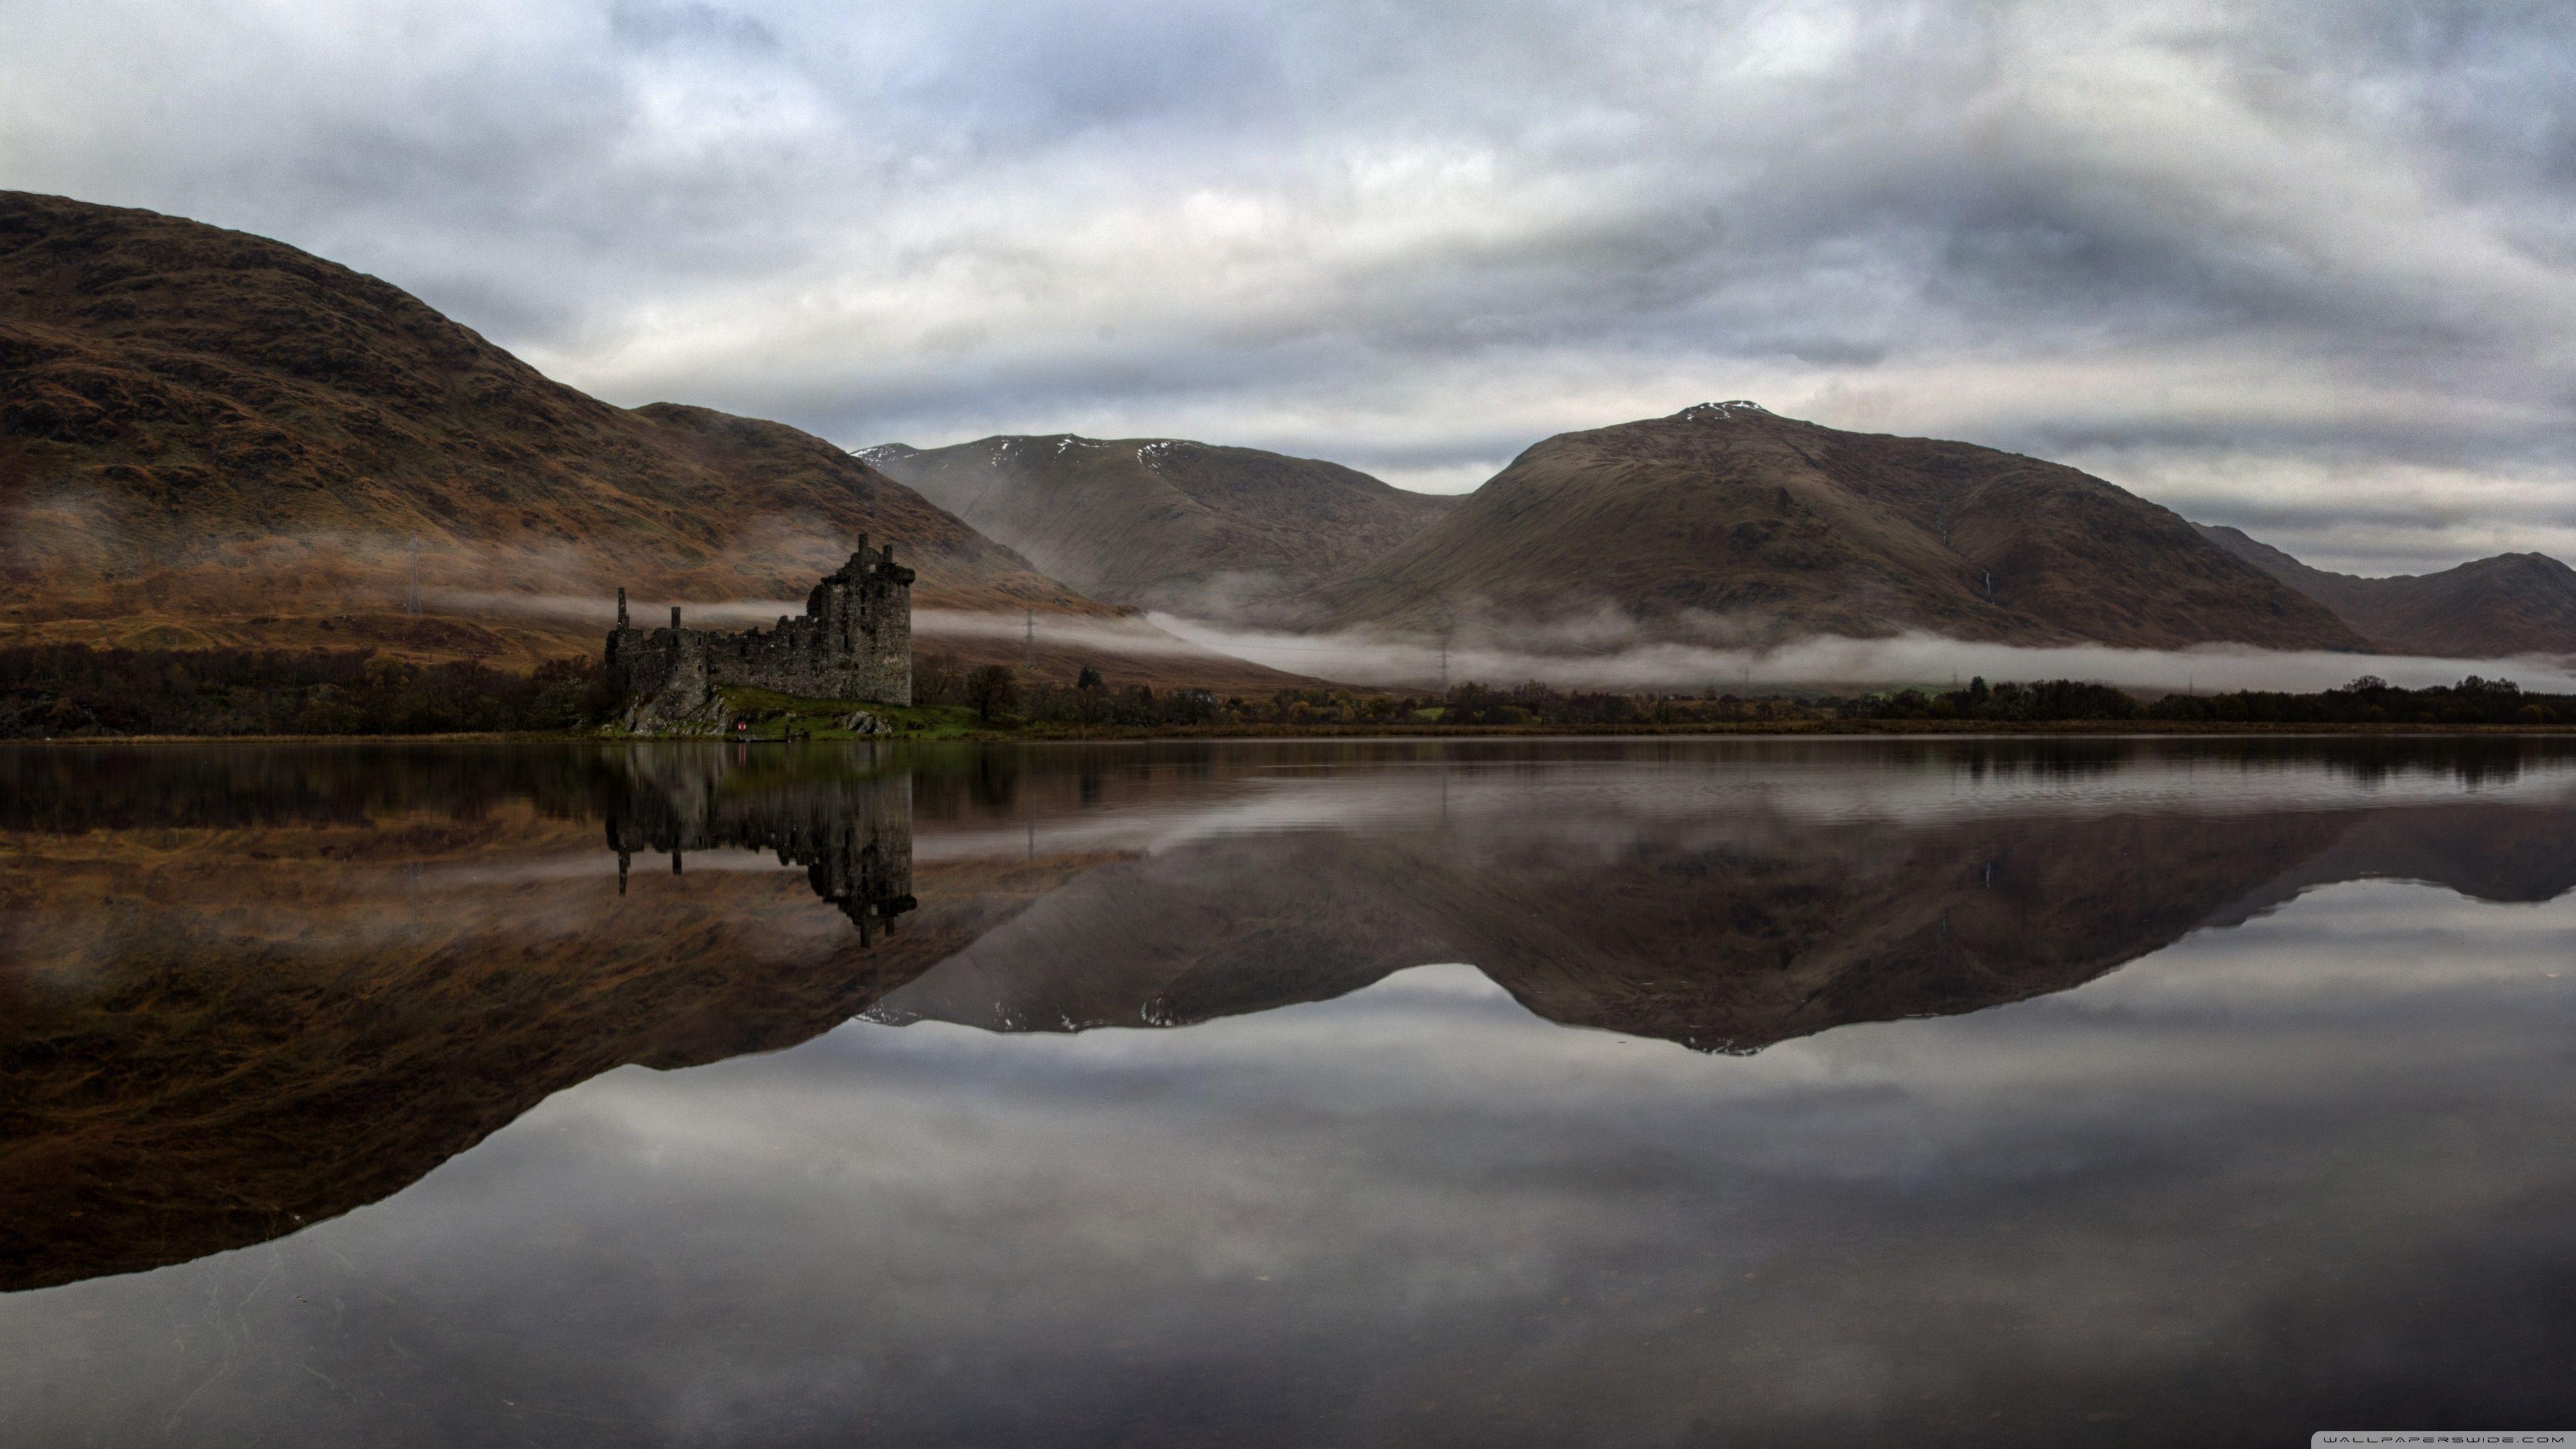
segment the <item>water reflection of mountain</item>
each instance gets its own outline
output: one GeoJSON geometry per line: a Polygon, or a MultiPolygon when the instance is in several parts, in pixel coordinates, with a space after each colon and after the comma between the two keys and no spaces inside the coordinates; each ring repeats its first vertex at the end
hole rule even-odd
{"type": "Polygon", "coordinates": [[[2119,742],[1740,749],[1555,741],[1537,745],[1193,746],[884,756],[834,750],[396,748],[0,751],[0,1193],[0,1290],[142,1269],[268,1238],[393,1193],[559,1090],[625,1064],[665,1069],[793,1045],[860,1013],[1013,1030],[1180,1024],[1338,995],[1424,961],[1471,961],[1545,1019],[1737,1051],[1850,1022],[1961,1012],[2075,986],[2200,927],[2231,925],[2318,884],[2379,875],[2432,881],[2486,900],[2546,900],[2576,883],[2576,836],[2548,761],[2489,744],[2336,750],[2256,742],[2159,774],[2119,742]]]}
{"type": "Polygon", "coordinates": [[[2421,879],[2485,901],[2545,901],[2576,885],[2576,818],[2559,805],[2454,801],[2356,808],[2289,807],[2204,813],[2183,802],[2097,814],[2057,811],[1857,820],[1768,811],[1708,823],[1528,813],[1433,830],[1317,831],[1270,837],[1221,837],[1096,869],[882,1001],[870,1015],[889,1024],[931,1019],[1007,1031],[1179,1025],[1342,994],[1424,961],[1469,961],[1542,1018],[1736,1052],[1854,1022],[1961,1013],[2074,987],[2204,927],[2235,924],[2324,883],[2371,878],[2421,879]]]}
{"type": "MultiPolygon", "coordinates": [[[[837,1025],[1055,883],[1026,872],[951,872],[961,886],[914,910],[907,775],[806,777],[736,768],[714,752],[322,753],[311,772],[276,766],[280,752],[170,751],[117,766],[123,788],[96,796],[121,815],[134,798],[170,800],[191,827],[87,823],[71,790],[55,791],[44,825],[5,837],[13,868],[0,877],[0,1290],[135,1270],[269,1238],[393,1193],[557,1091],[624,1064],[671,1068],[792,1045],[837,1025]],[[712,868],[639,880],[623,895],[599,834],[605,820],[612,844],[705,851],[730,844],[771,850],[807,869],[712,868]],[[817,893],[860,925],[817,908],[817,893]],[[904,930],[878,934],[901,911],[904,930]]],[[[76,779],[21,759],[18,779],[76,779]]]]}

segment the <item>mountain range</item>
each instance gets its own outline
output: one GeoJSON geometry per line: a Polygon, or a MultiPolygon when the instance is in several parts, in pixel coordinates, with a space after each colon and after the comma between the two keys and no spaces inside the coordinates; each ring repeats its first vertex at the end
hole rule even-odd
{"type": "Polygon", "coordinates": [[[1764,647],[1819,634],[1870,637],[1913,631],[1994,643],[2175,648],[2207,643],[2478,658],[2576,653],[2576,572],[2540,554],[2503,555],[2418,579],[2362,579],[2315,570],[2232,529],[2202,525],[2070,467],[1968,443],[1847,432],[1787,418],[1740,400],[1542,440],[1472,494],[1443,500],[1408,494],[1338,465],[1186,440],[1010,436],[927,450],[889,443],[860,455],[1100,599],[1222,622],[1421,636],[1467,631],[1488,641],[1583,651],[1608,637],[1764,647]]]}
{"type": "Polygon", "coordinates": [[[864,536],[893,541],[918,572],[923,643],[976,662],[1020,659],[1032,617],[1047,678],[1096,660],[1127,680],[1261,691],[1298,679],[1173,640],[1135,615],[1146,609],[1228,624],[1427,638],[1463,630],[1497,644],[1574,654],[1635,640],[1766,647],[1809,636],[1920,633],[2006,644],[2168,648],[2204,644],[2473,657],[2576,653],[2576,572],[2538,554],[2508,554],[2419,578],[2363,579],[2313,569],[2232,529],[2202,526],[2077,469],[1967,443],[1844,432],[1734,401],[1544,439],[1467,497],[1417,495],[1333,463],[1173,438],[998,437],[932,450],[887,443],[856,455],[788,426],[668,402],[621,409],[553,381],[396,287],[276,242],[177,218],[24,193],[0,193],[0,640],[177,648],[357,646],[511,664],[594,651],[620,585],[646,608],[680,602],[721,623],[782,613],[864,536]]]}
{"type": "Polygon", "coordinates": [[[2481,559],[2430,575],[2369,578],[2318,570],[2231,527],[2201,525],[2205,537],[2328,608],[2382,652],[2459,657],[2501,657],[2526,654],[2564,654],[2576,649],[2576,569],[2540,553],[2512,553],[2481,559]]]}
{"type": "Polygon", "coordinates": [[[1302,602],[1314,589],[1387,553],[1457,506],[1454,498],[1409,492],[1338,464],[1178,439],[1097,439],[1060,435],[995,437],[930,451],[886,444],[859,455],[983,532],[1020,551],[1050,574],[1104,601],[1204,618],[1296,624],[1307,618],[1302,602]]]}

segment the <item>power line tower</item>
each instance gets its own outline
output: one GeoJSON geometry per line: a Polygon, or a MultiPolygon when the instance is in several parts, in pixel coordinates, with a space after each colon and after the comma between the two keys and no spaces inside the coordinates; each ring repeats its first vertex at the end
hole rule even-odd
{"type": "Polygon", "coordinates": [[[1026,635],[1024,667],[1028,675],[1034,676],[1035,661],[1034,609],[1026,611],[1026,635]]]}
{"type": "Polygon", "coordinates": [[[419,571],[419,540],[415,538],[410,542],[408,583],[404,608],[407,614],[416,615],[420,614],[419,571]]]}

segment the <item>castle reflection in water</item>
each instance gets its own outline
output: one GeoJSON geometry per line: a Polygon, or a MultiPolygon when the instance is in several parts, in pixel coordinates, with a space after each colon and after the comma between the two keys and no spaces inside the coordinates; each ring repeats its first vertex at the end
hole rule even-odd
{"type": "Polygon", "coordinates": [[[700,754],[640,758],[626,789],[608,800],[605,827],[607,845],[618,854],[619,894],[625,893],[635,854],[667,855],[673,875],[682,873],[687,853],[727,848],[772,852],[781,865],[804,867],[814,895],[831,903],[855,924],[864,945],[893,930],[897,917],[918,907],[912,892],[912,802],[909,775],[880,778],[764,778],[728,765],[726,757],[700,754]]]}

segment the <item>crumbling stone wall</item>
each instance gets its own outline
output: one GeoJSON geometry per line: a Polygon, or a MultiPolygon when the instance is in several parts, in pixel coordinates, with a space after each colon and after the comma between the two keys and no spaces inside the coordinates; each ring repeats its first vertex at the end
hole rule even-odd
{"type": "Polygon", "coordinates": [[[728,633],[684,628],[675,607],[670,627],[644,631],[628,621],[624,592],[620,590],[618,625],[607,637],[606,665],[634,699],[628,726],[655,732],[720,732],[724,725],[714,691],[728,685],[759,687],[806,698],[849,699],[908,706],[912,701],[909,590],[916,574],[894,562],[892,544],[872,553],[862,537],[860,548],[842,568],[814,585],[802,617],[781,616],[773,628],[728,633]]]}

